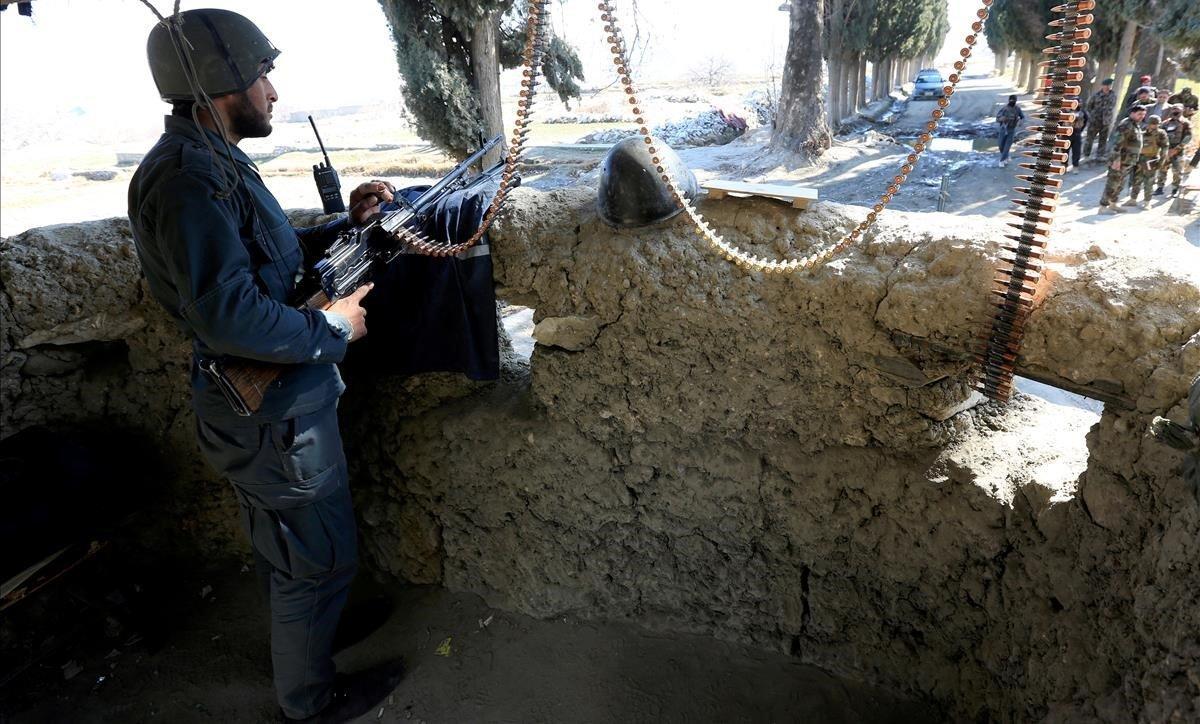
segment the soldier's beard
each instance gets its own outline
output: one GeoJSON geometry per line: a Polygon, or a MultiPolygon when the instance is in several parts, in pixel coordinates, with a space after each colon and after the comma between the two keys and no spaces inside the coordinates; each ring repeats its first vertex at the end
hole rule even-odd
{"type": "Polygon", "coordinates": [[[255,108],[245,92],[234,95],[235,102],[226,111],[229,124],[229,133],[239,138],[251,138],[266,137],[272,132],[272,128],[269,115],[255,108]]]}

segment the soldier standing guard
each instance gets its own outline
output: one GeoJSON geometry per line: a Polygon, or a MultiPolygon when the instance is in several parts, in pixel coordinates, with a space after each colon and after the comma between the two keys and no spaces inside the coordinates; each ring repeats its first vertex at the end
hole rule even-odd
{"type": "Polygon", "coordinates": [[[1143,208],[1149,208],[1154,180],[1166,161],[1169,141],[1166,132],[1161,127],[1161,118],[1157,115],[1150,115],[1147,119],[1147,123],[1143,136],[1140,157],[1133,172],[1130,197],[1125,206],[1136,206],[1139,188],[1143,191],[1144,199],[1142,203],[1143,208]]]}
{"type": "Polygon", "coordinates": [[[1142,131],[1139,125],[1146,115],[1145,107],[1134,107],[1127,118],[1121,120],[1116,129],[1117,138],[1112,153],[1112,160],[1109,165],[1104,189],[1099,205],[1099,213],[1104,214],[1124,212],[1117,202],[1126,177],[1132,174],[1140,158],[1142,143],[1142,131]]]}
{"type": "Polygon", "coordinates": [[[357,565],[356,526],[337,415],[337,401],[344,387],[335,363],[341,361],[349,344],[366,334],[365,311],[360,304],[368,285],[321,312],[292,306],[297,277],[306,257],[318,257],[341,230],[370,218],[393,195],[387,183],[360,184],[350,195],[351,216],[320,227],[295,229],[238,142],[271,134],[271,111],[278,98],[269,75],[280,52],[249,19],[228,10],[196,9],[166,17],[153,27],[146,45],[151,71],[161,97],[174,105],[163,135],[139,165],[129,187],[129,218],[138,256],[151,293],[193,341],[192,400],[199,446],[206,459],[232,484],[271,611],[270,644],[276,693],[285,721],[338,722],[363,714],[391,691],[398,681],[398,661],[335,681],[335,635],[357,565]],[[215,382],[201,373],[200,360],[229,357],[288,365],[288,371],[272,384],[257,412],[241,417],[229,404],[215,382]]]}
{"type": "Polygon", "coordinates": [[[1109,129],[1111,124],[1116,103],[1116,94],[1112,91],[1113,79],[1109,78],[1102,82],[1100,90],[1092,95],[1087,101],[1085,109],[1088,115],[1086,135],[1083,150],[1083,156],[1091,158],[1103,158],[1107,148],[1109,129]],[[1093,156],[1093,146],[1098,139],[1098,143],[1093,156]]]}
{"type": "Polygon", "coordinates": [[[1184,105],[1180,103],[1172,106],[1167,121],[1163,124],[1163,129],[1168,138],[1169,148],[1166,161],[1159,165],[1155,195],[1163,194],[1163,188],[1166,180],[1168,167],[1172,170],[1172,196],[1176,195],[1182,182],[1182,168],[1183,162],[1182,153],[1192,139],[1192,132],[1190,122],[1183,117],[1184,105]]]}

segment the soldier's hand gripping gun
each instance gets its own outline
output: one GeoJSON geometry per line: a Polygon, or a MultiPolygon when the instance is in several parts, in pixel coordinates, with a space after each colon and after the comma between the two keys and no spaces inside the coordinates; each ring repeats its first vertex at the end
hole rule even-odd
{"type": "MultiPolygon", "coordinates": [[[[420,232],[443,198],[456,191],[494,181],[505,166],[501,163],[467,181],[465,173],[502,140],[496,136],[411,203],[395,197],[400,209],[377,216],[365,225],[342,232],[307,274],[299,289],[298,309],[325,310],[369,281],[375,270],[388,264],[404,252],[404,245],[397,233],[401,228],[420,232]]],[[[288,369],[288,365],[231,357],[221,359],[208,359],[200,361],[200,369],[221,391],[238,415],[248,416],[259,410],[269,386],[288,369]]]]}

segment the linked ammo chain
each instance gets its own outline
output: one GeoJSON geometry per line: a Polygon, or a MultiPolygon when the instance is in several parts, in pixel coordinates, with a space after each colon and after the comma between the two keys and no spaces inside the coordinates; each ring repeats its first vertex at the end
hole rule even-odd
{"type": "Polygon", "coordinates": [[[1020,143],[1032,149],[1023,153],[1031,162],[1018,164],[1032,173],[1017,177],[1029,185],[1014,189],[1026,197],[1011,200],[1023,210],[1010,212],[1020,223],[1008,223],[1019,233],[1005,236],[1016,243],[1002,248],[1012,256],[1001,256],[992,291],[996,308],[990,328],[983,337],[983,349],[975,355],[982,374],[975,387],[989,398],[1004,402],[1010,397],[1017,358],[1042,271],[1049,229],[1057,205],[1070,146],[1069,138],[1075,118],[1088,45],[1093,19],[1094,0],[1077,0],[1053,8],[1052,12],[1062,16],[1049,22],[1052,33],[1045,38],[1058,44],[1042,51],[1052,59],[1043,62],[1036,103],[1044,109],[1034,115],[1043,122],[1027,129],[1037,134],[1020,143]]]}
{"type": "Polygon", "coordinates": [[[926,149],[960,80],[972,47],[978,40],[994,0],[982,0],[983,7],[976,12],[978,20],[971,25],[972,33],[965,38],[966,45],[958,52],[962,58],[954,63],[955,72],[949,76],[948,83],[943,89],[945,96],[937,101],[937,105],[914,146],[914,153],[908,155],[899,172],[866,217],[836,244],[823,251],[798,259],[771,259],[754,255],[727,241],[710,226],[686,197],[657,154],[656,142],[646,124],[629,71],[625,42],[617,24],[614,6],[609,2],[602,2],[598,5],[620,82],[624,89],[629,104],[657,171],[670,190],[673,199],[687,215],[700,235],[726,259],[751,270],[778,273],[813,269],[824,264],[856,241],[876,220],[904,184],[920,156],[926,149]]]}
{"type": "Polygon", "coordinates": [[[546,31],[550,19],[545,7],[550,0],[528,0],[528,22],[523,56],[521,88],[516,120],[499,186],[477,229],[467,241],[455,244],[433,241],[421,233],[401,227],[394,232],[412,251],[426,256],[445,257],[456,255],[476,245],[498,216],[508,195],[519,182],[518,170],[521,164],[529,131],[528,127],[546,49],[546,31]]]}

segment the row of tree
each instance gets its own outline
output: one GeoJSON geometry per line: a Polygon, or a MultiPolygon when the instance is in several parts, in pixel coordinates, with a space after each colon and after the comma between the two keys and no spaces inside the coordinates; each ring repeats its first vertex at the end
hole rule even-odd
{"type": "Polygon", "coordinates": [[[829,116],[837,122],[851,115],[871,100],[886,98],[895,87],[913,79],[919,69],[929,66],[941,48],[949,28],[946,0],[828,0],[826,9],[823,56],[827,64],[830,93],[828,101],[829,116]],[[872,88],[869,100],[866,85],[868,61],[871,65],[872,88]]]}
{"type": "MultiPolygon", "coordinates": [[[[785,0],[781,8],[789,12],[789,39],[772,142],[774,148],[814,157],[830,145],[830,118],[839,123],[873,100],[886,98],[895,86],[912,79],[942,48],[949,29],[947,0],[785,0]]],[[[421,136],[459,156],[477,145],[479,136],[503,134],[499,78],[500,69],[518,66],[524,37],[525,3],[514,0],[380,0],[394,36],[406,103],[421,136]]],[[[1200,70],[1200,0],[1104,0],[1096,10],[1085,95],[1098,79],[1114,75],[1121,98],[1127,76],[1145,71],[1159,79],[1200,70]]],[[[994,0],[985,35],[1002,73],[1010,56],[1015,58],[1017,77],[1030,91],[1036,88],[1038,67],[1053,6],[1069,0],[994,0]]],[[[574,49],[561,38],[551,37],[545,63],[546,82],[563,102],[579,96],[582,67],[574,49]]]]}
{"type": "Polygon", "coordinates": [[[893,88],[912,79],[920,68],[927,67],[941,48],[949,28],[947,0],[791,0],[785,4],[790,13],[789,44],[784,66],[779,109],[772,137],[772,147],[812,157],[829,147],[831,118],[834,126],[872,101],[888,97],[893,88]],[[867,91],[868,63],[870,67],[871,93],[867,91]],[[826,77],[828,92],[823,94],[822,76],[826,77]]]}
{"type": "MultiPolygon", "coordinates": [[[[1090,95],[1102,79],[1114,78],[1114,91],[1124,100],[1140,75],[1151,75],[1156,85],[1170,87],[1179,75],[1193,76],[1200,71],[1200,0],[1103,0],[1093,12],[1092,36],[1089,40],[1088,65],[1082,88],[1083,97],[1090,95]]],[[[1038,65],[1042,49],[1049,44],[1044,38],[1053,6],[1060,3],[1050,0],[995,0],[986,32],[989,46],[997,57],[997,71],[1005,72],[1007,57],[1015,57],[1014,76],[1028,93],[1037,88],[1038,65]]],[[[1122,115],[1115,114],[1114,124],[1122,115]]]]}

